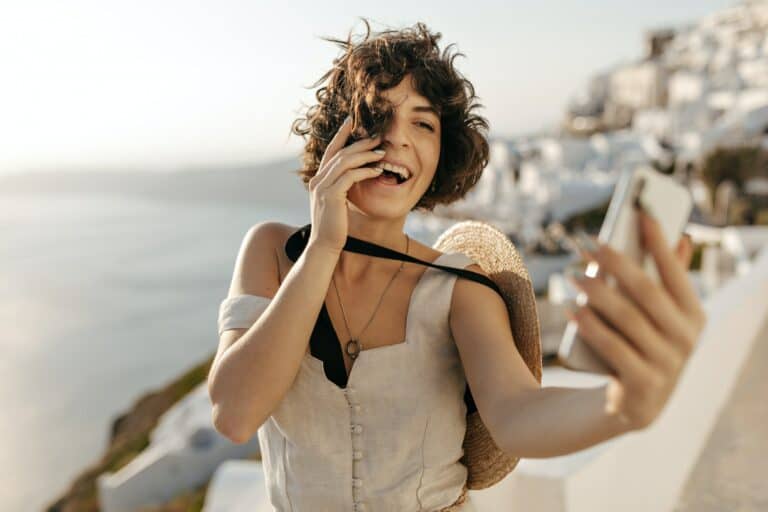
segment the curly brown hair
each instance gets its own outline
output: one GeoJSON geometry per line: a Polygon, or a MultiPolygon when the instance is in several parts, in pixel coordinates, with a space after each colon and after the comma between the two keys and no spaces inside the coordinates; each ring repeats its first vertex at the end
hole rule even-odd
{"type": "Polygon", "coordinates": [[[322,86],[314,93],[318,103],[307,108],[305,114],[294,121],[291,128],[292,133],[302,136],[306,141],[302,160],[303,168],[297,172],[307,189],[309,180],[316,172],[328,144],[348,114],[352,117],[353,127],[350,143],[376,133],[385,133],[392,117],[394,107],[381,95],[382,91],[397,86],[406,75],[411,75],[414,89],[428,100],[440,113],[441,137],[439,162],[431,185],[412,209],[432,210],[437,204],[448,204],[464,196],[477,182],[488,162],[489,148],[487,137],[488,122],[474,112],[480,107],[473,86],[454,66],[455,58],[464,54],[451,51],[454,44],[449,45],[441,52],[438,42],[442,36],[429,30],[423,22],[400,30],[386,30],[372,34],[370,24],[363,18],[367,30],[361,41],[353,42],[351,31],[346,40],[325,37],[321,38],[341,46],[342,52],[333,62],[333,67],[310,87],[322,86]]]}

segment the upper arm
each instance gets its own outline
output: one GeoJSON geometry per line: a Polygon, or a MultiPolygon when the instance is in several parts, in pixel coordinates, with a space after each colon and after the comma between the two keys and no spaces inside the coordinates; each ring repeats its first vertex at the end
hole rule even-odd
{"type": "Polygon", "coordinates": [[[285,235],[285,225],[275,222],[262,222],[250,228],[242,241],[236,260],[228,295],[230,297],[243,294],[257,295],[272,298],[278,290],[280,283],[278,260],[278,250],[285,235]]]}
{"type": "MultiPolygon", "coordinates": [[[[514,341],[507,308],[503,299],[496,291],[485,285],[471,280],[458,278],[455,282],[450,311],[450,328],[458,349],[467,380],[479,412],[493,438],[495,419],[509,399],[519,393],[537,389],[541,387],[518,351],[514,341]]],[[[487,276],[477,264],[467,267],[467,269],[487,276]]]]}
{"type": "MultiPolygon", "coordinates": [[[[269,298],[273,298],[280,285],[280,277],[277,251],[282,247],[286,234],[287,226],[276,222],[262,222],[250,228],[245,235],[238,252],[227,298],[242,295],[255,295],[269,298]]],[[[214,366],[222,354],[240,338],[248,329],[244,328],[233,328],[223,331],[220,336],[218,347],[213,364],[214,366]]]]}

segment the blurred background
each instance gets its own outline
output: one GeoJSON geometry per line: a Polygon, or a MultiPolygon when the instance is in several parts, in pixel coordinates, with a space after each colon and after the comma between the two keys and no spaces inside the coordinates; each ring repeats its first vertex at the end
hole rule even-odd
{"type": "MultiPolygon", "coordinates": [[[[365,7],[349,2],[195,2],[7,0],[0,5],[0,255],[0,401],[6,414],[0,425],[0,510],[236,510],[236,502],[260,511],[262,496],[257,444],[230,445],[212,430],[203,382],[217,343],[218,304],[225,299],[240,242],[250,226],[269,219],[301,226],[309,221],[308,196],[295,174],[303,141],[289,134],[291,123],[314,97],[309,86],[329,68],[338,48],[319,38],[363,31],[362,15],[378,30],[424,22],[465,55],[456,65],[474,84],[491,127],[492,157],[481,181],[465,199],[428,215],[413,213],[405,228],[425,244],[459,219],[482,219],[503,229],[525,257],[539,300],[545,360],[554,384],[568,378],[554,356],[565,325],[562,303],[576,293],[562,276],[578,259],[568,236],[578,229],[597,234],[620,172],[649,164],[689,187],[696,203],[688,227],[696,248],[690,276],[710,312],[728,321],[718,328],[731,333],[734,323],[744,330],[725,359],[715,351],[707,355],[725,366],[690,376],[720,383],[710,403],[690,412],[698,419],[696,441],[681,455],[672,489],[649,493],[669,497],[663,510],[753,510],[768,506],[768,495],[756,480],[768,451],[760,433],[743,429],[746,417],[757,427],[768,412],[756,397],[768,390],[748,364],[766,343],[768,208],[768,3],[756,1],[683,0],[667,4],[623,1],[476,1],[471,4],[391,1],[365,7]],[[728,305],[753,312],[747,323],[729,315],[728,305]]],[[[520,504],[514,490],[485,499],[520,504]]],[[[538,475],[539,466],[522,466],[514,473],[538,475]]],[[[581,510],[566,500],[558,510],[581,510]]]]}

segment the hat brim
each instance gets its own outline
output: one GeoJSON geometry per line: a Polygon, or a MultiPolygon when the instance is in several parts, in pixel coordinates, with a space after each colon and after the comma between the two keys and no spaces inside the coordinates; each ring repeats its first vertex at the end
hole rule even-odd
{"type": "MultiPolygon", "coordinates": [[[[521,257],[508,237],[495,227],[480,221],[462,221],[450,227],[438,237],[432,247],[442,252],[461,252],[478,264],[491,280],[497,284],[507,307],[514,343],[533,376],[541,383],[542,373],[542,356],[539,324],[535,293],[529,274],[521,257]]],[[[464,456],[461,461],[468,467],[468,489],[480,489],[488,487],[503,479],[517,464],[519,459],[505,454],[493,441],[478,412],[467,415],[467,431],[464,441],[464,456]]]]}

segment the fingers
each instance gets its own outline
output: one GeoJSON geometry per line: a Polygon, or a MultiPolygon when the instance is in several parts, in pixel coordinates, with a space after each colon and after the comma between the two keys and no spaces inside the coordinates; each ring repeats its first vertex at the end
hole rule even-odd
{"type": "Polygon", "coordinates": [[[332,186],[344,173],[351,169],[367,166],[366,164],[376,163],[383,158],[385,154],[385,150],[377,150],[373,151],[369,151],[350,153],[343,152],[339,153],[331,164],[329,169],[318,185],[321,188],[332,186]]]}
{"type": "MultiPolygon", "coordinates": [[[[363,139],[352,144],[338,151],[323,164],[318,169],[314,176],[310,180],[310,186],[314,188],[315,185],[320,186],[328,186],[336,180],[337,176],[328,179],[328,173],[340,172],[339,167],[339,161],[346,156],[366,151],[369,151],[380,144],[381,140],[380,136],[371,138],[363,139]]],[[[362,162],[358,164],[346,167],[356,167],[366,162],[362,162]]],[[[383,156],[383,153],[377,152],[383,156]]]]}
{"type": "Polygon", "coordinates": [[[675,370],[678,360],[682,359],[683,354],[677,352],[674,346],[664,342],[662,334],[647,317],[642,310],[615,288],[593,278],[584,277],[580,279],[572,279],[573,283],[587,294],[589,306],[602,318],[634,346],[641,355],[655,366],[671,370],[675,370]]]}
{"type": "Polygon", "coordinates": [[[350,169],[344,172],[337,180],[337,181],[328,187],[328,193],[346,194],[347,192],[356,182],[375,177],[382,173],[383,170],[365,167],[360,167],[362,168],[350,169]]]}
{"type": "Polygon", "coordinates": [[[673,252],[664,236],[657,221],[644,211],[640,209],[639,214],[642,233],[643,245],[651,254],[655,262],[658,272],[666,289],[684,312],[697,315],[701,314],[698,298],[687,274],[686,269],[681,263],[677,255],[673,252]]]}
{"type": "Polygon", "coordinates": [[[679,351],[683,353],[687,351],[687,340],[690,335],[690,327],[681,309],[666,289],[652,279],[637,262],[607,245],[601,245],[599,249],[592,255],[606,274],[611,275],[618,285],[620,292],[630,299],[642,311],[646,313],[653,325],[676,345],[679,351]]]}
{"type": "Polygon", "coordinates": [[[597,238],[588,234],[582,230],[577,230],[571,238],[572,243],[577,249],[581,258],[581,262],[587,262],[585,273],[587,275],[605,281],[605,272],[601,272],[597,264],[591,254],[597,250],[598,246],[597,238]]]}
{"type": "Polygon", "coordinates": [[[690,235],[684,234],[679,241],[675,251],[676,255],[683,266],[686,270],[689,269],[693,254],[693,244],[690,235]]]}
{"type": "Polygon", "coordinates": [[[329,143],[324,153],[319,166],[319,169],[323,168],[325,163],[344,147],[344,145],[351,134],[352,126],[351,117],[347,116],[339,129],[329,143]]]}
{"type": "Polygon", "coordinates": [[[589,306],[583,306],[572,312],[567,312],[568,316],[578,324],[579,335],[597,354],[608,366],[612,368],[623,381],[635,381],[641,379],[643,375],[650,372],[650,368],[642,360],[638,353],[633,349],[631,344],[618,333],[604,323],[589,306]]]}

